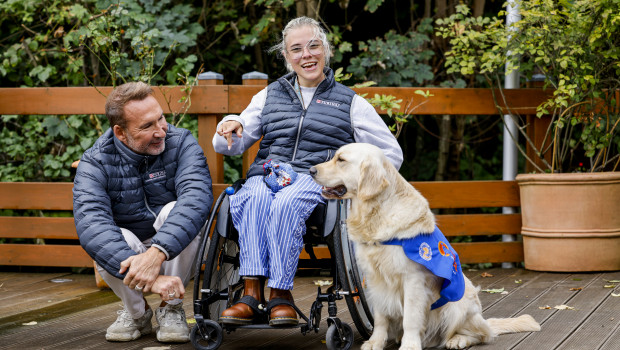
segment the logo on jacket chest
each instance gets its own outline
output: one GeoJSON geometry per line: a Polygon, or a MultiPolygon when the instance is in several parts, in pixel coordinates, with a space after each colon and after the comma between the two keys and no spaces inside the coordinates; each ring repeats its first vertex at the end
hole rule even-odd
{"type": "Polygon", "coordinates": [[[330,101],[322,100],[323,99],[318,99],[315,101],[319,104],[327,105],[329,106],[338,108],[341,104],[341,103],[334,102],[330,101]]]}
{"type": "Polygon", "coordinates": [[[166,174],[165,170],[160,170],[162,171],[158,171],[151,173],[148,174],[148,178],[147,181],[153,181],[161,178],[165,178],[166,174]]]}

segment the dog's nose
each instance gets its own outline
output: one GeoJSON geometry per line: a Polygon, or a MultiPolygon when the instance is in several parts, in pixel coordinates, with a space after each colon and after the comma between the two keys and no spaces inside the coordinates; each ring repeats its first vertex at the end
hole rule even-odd
{"type": "Polygon", "coordinates": [[[317,174],[317,170],[313,165],[309,170],[309,174],[313,177],[317,174]]]}

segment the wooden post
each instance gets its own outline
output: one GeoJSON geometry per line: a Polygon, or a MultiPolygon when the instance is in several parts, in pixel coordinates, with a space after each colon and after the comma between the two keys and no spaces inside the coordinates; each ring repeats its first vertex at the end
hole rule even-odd
{"type": "MultiPolygon", "coordinates": [[[[553,135],[546,135],[552,119],[548,116],[543,116],[539,118],[535,115],[528,114],[526,117],[526,121],[527,125],[526,132],[528,136],[532,141],[538,150],[542,151],[544,147],[551,144],[553,135]],[[546,145],[542,145],[544,141],[546,145]],[[544,139],[547,136],[547,140],[544,139]]],[[[534,148],[532,148],[528,143],[526,146],[526,153],[529,158],[533,160],[536,165],[545,170],[546,167],[534,148]]],[[[546,77],[541,74],[534,74],[530,80],[528,80],[527,85],[528,88],[540,88],[542,90],[546,77]]],[[[526,161],[525,168],[525,173],[530,173],[536,170],[532,164],[526,161]]],[[[544,156],[545,160],[549,163],[551,163],[551,152],[547,152],[544,156]]]]}
{"type": "MultiPolygon", "coordinates": [[[[254,71],[242,75],[243,85],[252,85],[267,86],[268,82],[268,78],[267,74],[259,72],[254,71]]],[[[253,162],[259,149],[260,140],[251,147],[245,151],[243,155],[242,166],[242,176],[245,176],[250,166],[253,162]]]]}
{"type": "MultiPolygon", "coordinates": [[[[221,120],[221,116],[217,114],[198,114],[198,141],[204,152],[208,162],[209,168],[213,183],[223,183],[224,179],[223,156],[215,152],[212,143],[212,138],[216,131],[217,123],[221,120]]],[[[198,85],[223,85],[223,75],[212,71],[198,74],[198,85]]]]}

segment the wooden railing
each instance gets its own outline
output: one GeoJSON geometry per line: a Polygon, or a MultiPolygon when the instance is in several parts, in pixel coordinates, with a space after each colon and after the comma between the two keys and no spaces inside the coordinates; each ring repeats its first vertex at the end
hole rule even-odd
{"type": "MultiPolygon", "coordinates": [[[[0,265],[92,267],[92,261],[77,243],[77,237],[72,217],[24,217],[0,216],[0,237],[12,240],[16,238],[43,239],[45,244],[8,243],[0,244],[0,265]]],[[[220,79],[201,80],[192,92],[189,113],[198,117],[198,140],[206,155],[214,185],[214,196],[218,196],[224,189],[223,156],[215,153],[211,144],[217,123],[224,115],[240,113],[249,103],[252,97],[268,83],[263,79],[244,80],[244,85],[224,85],[220,79]]],[[[104,114],[105,96],[112,90],[108,87],[77,87],[73,88],[0,88],[0,114],[31,115],[104,114]]],[[[429,201],[432,208],[519,207],[518,187],[514,181],[458,181],[454,182],[411,182],[429,201]]],[[[72,183],[6,183],[0,183],[0,209],[56,211],[72,211],[72,183]]],[[[433,95],[414,112],[420,115],[499,115],[490,89],[463,89],[423,88],[433,95]]],[[[519,234],[521,227],[521,214],[460,214],[456,215],[438,215],[438,224],[446,236],[519,234]]],[[[523,248],[520,242],[498,242],[455,243],[454,247],[459,253],[463,263],[494,262],[518,262],[523,260],[523,248]]],[[[534,114],[534,107],[549,96],[537,89],[505,90],[507,104],[521,114],[534,114]]],[[[180,111],[181,105],[177,102],[183,93],[180,87],[155,87],[157,97],[165,113],[180,111]]],[[[358,88],[360,94],[387,94],[418,104],[424,97],[414,93],[417,88],[378,88],[358,88]]],[[[256,146],[244,153],[244,174],[257,151],[256,146]]],[[[326,257],[326,249],[318,249],[317,257],[326,257]]],[[[302,253],[302,259],[308,256],[302,253]]]]}

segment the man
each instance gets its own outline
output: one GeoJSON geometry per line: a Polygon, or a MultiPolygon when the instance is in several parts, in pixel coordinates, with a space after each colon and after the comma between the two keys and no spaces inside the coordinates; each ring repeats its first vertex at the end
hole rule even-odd
{"type": "Polygon", "coordinates": [[[115,322],[107,330],[106,339],[110,341],[132,341],[152,331],[151,320],[153,313],[142,293],[159,293],[162,300],[155,312],[158,323],[157,339],[162,342],[188,342],[189,332],[182,306],[185,288],[191,276],[195,257],[200,241],[199,232],[206,220],[213,201],[210,175],[202,149],[189,131],[168,124],[150,86],[140,82],[132,82],[116,87],[107,98],[105,108],[110,127],[83,156],[78,166],[74,184],[74,215],[77,232],[82,246],[95,261],[102,277],[124,304],[115,322]]]}

